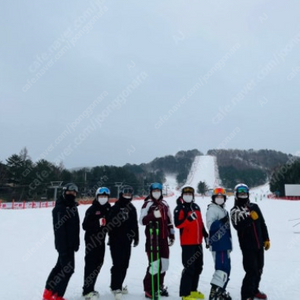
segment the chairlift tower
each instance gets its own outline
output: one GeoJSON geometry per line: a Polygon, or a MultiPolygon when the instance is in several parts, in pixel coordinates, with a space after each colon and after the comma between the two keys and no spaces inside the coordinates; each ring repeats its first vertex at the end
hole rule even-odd
{"type": "Polygon", "coordinates": [[[57,191],[60,187],[61,189],[61,186],[63,182],[64,181],[51,181],[50,184],[51,182],[51,186],[48,187],[54,189],[54,201],[58,200],[57,199],[57,191]]]}

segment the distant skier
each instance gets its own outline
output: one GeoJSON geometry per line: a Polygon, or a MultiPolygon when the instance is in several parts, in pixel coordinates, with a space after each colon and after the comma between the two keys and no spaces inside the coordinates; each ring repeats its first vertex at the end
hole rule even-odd
{"type": "Polygon", "coordinates": [[[82,226],[85,231],[85,261],[84,274],[83,297],[87,300],[95,300],[99,298],[99,292],[94,290],[96,281],[104,261],[105,249],[105,239],[107,231],[106,226],[106,219],[111,206],[108,202],[110,194],[110,190],[106,187],[101,187],[96,190],[94,199],[91,206],[86,210],[85,217],[82,226]]]}
{"type": "Polygon", "coordinates": [[[149,263],[143,283],[144,285],[145,297],[156,300],[159,296],[158,293],[162,296],[167,296],[169,295],[166,287],[164,287],[164,279],[169,263],[169,246],[172,246],[175,240],[174,229],[172,222],[172,217],[169,206],[165,200],[163,200],[162,189],[162,185],[159,183],[153,183],[150,187],[150,195],[145,198],[145,201],[142,207],[139,222],[147,227],[145,228],[146,242],[145,249],[147,254],[149,263]],[[154,249],[153,254],[154,261],[151,265],[151,243],[154,249]],[[157,286],[157,264],[159,264],[159,286],[157,286]],[[159,233],[158,237],[155,236],[156,225],[158,225],[159,233]],[[150,232],[151,225],[153,227],[154,233],[151,237],[150,232]],[[154,285],[152,285],[151,276],[154,276],[154,285]],[[157,260],[157,256],[159,256],[159,261],[157,260]],[[157,252],[157,245],[159,250],[157,252]],[[152,293],[154,290],[154,296],[152,293]]]}
{"type": "Polygon", "coordinates": [[[230,300],[231,298],[228,292],[226,292],[226,287],[229,280],[230,271],[231,269],[230,254],[232,247],[230,224],[229,214],[225,208],[225,203],[227,198],[225,189],[221,187],[218,187],[213,190],[212,201],[208,206],[206,214],[206,223],[209,230],[209,238],[210,250],[211,250],[215,265],[215,271],[211,283],[211,288],[209,300],[230,300]]]}
{"type": "Polygon", "coordinates": [[[194,188],[190,186],[187,186],[181,189],[181,195],[177,200],[177,205],[174,211],[174,221],[175,225],[180,231],[180,242],[182,249],[182,263],[184,267],[181,277],[179,295],[184,300],[189,300],[204,299],[204,294],[198,291],[197,291],[199,280],[199,278],[203,268],[203,249],[202,244],[203,236],[207,241],[208,234],[203,223],[200,207],[195,203],[194,188]]]}
{"type": "Polygon", "coordinates": [[[65,293],[68,283],[74,271],[75,266],[74,257],[74,252],[78,251],[80,242],[79,241],[80,221],[77,206],[75,199],[78,193],[78,187],[73,183],[68,183],[63,187],[62,194],[55,204],[55,206],[52,212],[55,243],[55,247],[58,252],[58,260],[48,277],[43,295],[43,300],[65,300],[63,297],[65,293]]]}
{"type": "Polygon", "coordinates": [[[254,298],[263,299],[267,299],[267,295],[258,290],[264,265],[264,250],[268,250],[270,247],[270,242],[267,227],[262,213],[257,204],[251,203],[249,199],[249,189],[247,185],[243,184],[239,184],[234,188],[235,204],[231,211],[231,218],[233,226],[237,230],[239,242],[243,257],[243,266],[246,273],[242,285],[241,292],[242,300],[253,300],[254,298]]]}
{"type": "Polygon", "coordinates": [[[127,271],[131,254],[131,248],[132,242],[135,248],[139,242],[139,235],[137,215],[136,209],[131,202],[134,192],[132,186],[123,186],[118,200],[111,209],[107,219],[109,231],[109,242],[112,261],[113,265],[111,269],[111,282],[110,286],[116,300],[120,299],[122,295],[127,293],[127,287],[123,287],[123,283],[126,276],[127,271]]]}

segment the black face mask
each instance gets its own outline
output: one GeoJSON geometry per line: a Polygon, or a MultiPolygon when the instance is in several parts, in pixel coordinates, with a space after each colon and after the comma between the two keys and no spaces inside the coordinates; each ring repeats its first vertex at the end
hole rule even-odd
{"type": "Polygon", "coordinates": [[[75,201],[76,196],[75,196],[71,194],[66,194],[64,197],[68,203],[71,203],[75,201]]]}
{"type": "Polygon", "coordinates": [[[238,205],[243,206],[244,206],[249,202],[249,198],[238,198],[238,202],[237,200],[238,205]]]}

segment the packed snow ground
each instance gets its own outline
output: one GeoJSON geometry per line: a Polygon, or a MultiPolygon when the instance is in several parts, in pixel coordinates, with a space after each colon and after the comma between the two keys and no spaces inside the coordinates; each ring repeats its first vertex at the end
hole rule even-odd
{"type": "MultiPolygon", "coordinates": [[[[0,271],[0,300],[7,300],[21,299],[26,300],[42,300],[42,294],[47,276],[57,261],[57,253],[54,248],[54,237],[53,239],[51,208],[43,208],[41,209],[11,210],[0,210],[0,238],[1,242],[0,271]]],[[[300,292],[300,258],[299,254],[300,242],[300,226],[292,227],[300,220],[290,221],[288,220],[300,218],[300,201],[292,201],[267,199],[268,185],[251,190],[251,198],[253,202],[257,201],[265,217],[271,240],[271,248],[265,252],[265,266],[261,284],[261,290],[267,293],[270,300],[284,299],[295,300],[299,298],[300,292]]],[[[123,296],[124,300],[144,299],[142,280],[145,274],[147,260],[144,248],[145,240],[143,226],[140,226],[140,243],[137,248],[132,248],[132,254],[130,264],[125,282],[129,290],[129,294],[123,296]]],[[[179,299],[179,286],[182,268],[181,261],[181,248],[179,242],[179,233],[176,228],[176,242],[170,249],[170,266],[165,279],[165,284],[169,287],[170,299],[179,299]]],[[[231,254],[232,268],[228,289],[234,300],[240,299],[240,292],[241,282],[244,275],[241,252],[238,245],[236,232],[232,228],[233,242],[234,249],[231,254]]],[[[83,271],[84,267],[84,233],[81,229],[81,245],[79,250],[76,254],[76,266],[75,271],[69,283],[65,296],[69,300],[82,300],[83,271]]],[[[111,259],[109,249],[107,245],[104,264],[98,277],[96,288],[100,293],[100,299],[114,300],[110,290],[110,275],[111,259]]],[[[199,288],[205,295],[207,300],[210,288],[210,282],[214,269],[212,257],[208,249],[204,249],[204,266],[199,283],[199,288]]],[[[167,179],[169,183],[169,189],[174,188],[174,195],[166,198],[173,212],[179,192],[175,190],[174,178],[170,175],[167,179]]],[[[210,197],[196,197],[196,202],[201,207],[204,221],[207,206],[210,202],[210,197]]],[[[79,211],[82,223],[88,205],[80,205],[79,211]]],[[[215,180],[212,175],[208,175],[206,183],[213,186],[215,180]]],[[[133,201],[139,214],[143,201],[133,201]]],[[[233,197],[229,197],[227,204],[228,211],[233,205],[233,197]]],[[[200,174],[210,174],[213,167],[212,163],[210,168],[200,174]]],[[[198,181],[205,179],[204,175],[197,174],[198,181]]]]}

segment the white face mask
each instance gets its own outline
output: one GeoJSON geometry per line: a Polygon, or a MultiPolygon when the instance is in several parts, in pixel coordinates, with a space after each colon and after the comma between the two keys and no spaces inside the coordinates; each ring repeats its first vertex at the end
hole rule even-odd
{"type": "Polygon", "coordinates": [[[107,203],[108,199],[108,197],[101,197],[99,195],[97,199],[101,206],[102,205],[103,205],[107,203]]]}
{"type": "Polygon", "coordinates": [[[123,199],[124,198],[129,200],[132,199],[132,196],[130,195],[123,195],[123,199]]]}
{"type": "Polygon", "coordinates": [[[161,196],[161,192],[159,191],[155,192],[152,192],[153,199],[154,197],[157,201],[161,196]]]}
{"type": "Polygon", "coordinates": [[[193,195],[183,195],[183,200],[188,203],[191,203],[193,200],[193,195]]]}
{"type": "Polygon", "coordinates": [[[219,205],[223,205],[224,203],[224,197],[216,197],[215,199],[215,203],[219,205]]]}

